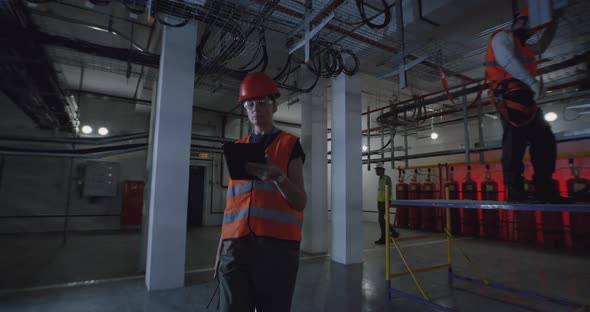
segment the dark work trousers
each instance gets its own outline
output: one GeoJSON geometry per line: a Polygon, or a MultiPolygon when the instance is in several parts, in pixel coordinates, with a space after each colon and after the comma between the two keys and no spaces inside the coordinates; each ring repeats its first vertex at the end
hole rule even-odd
{"type": "MultiPolygon", "coordinates": [[[[380,240],[385,240],[385,202],[378,202],[378,219],[380,227],[380,240]]],[[[390,227],[390,231],[393,230],[393,226],[391,224],[390,227]]]]}
{"type": "Polygon", "coordinates": [[[281,240],[250,235],[239,239],[225,240],[222,247],[219,269],[220,297],[220,307],[222,312],[251,312],[255,311],[260,312],[286,312],[290,311],[299,262],[299,242],[281,240]]]}
{"type": "MultiPolygon", "coordinates": [[[[552,176],[555,170],[555,165],[557,153],[555,138],[550,126],[544,118],[543,112],[539,109],[531,123],[521,127],[516,127],[509,123],[501,113],[503,129],[503,135],[502,142],[503,146],[502,159],[504,182],[507,187],[522,190],[524,189],[523,182],[524,165],[523,160],[527,145],[531,145],[529,150],[534,171],[534,181],[536,193],[542,197],[546,197],[555,194],[555,190],[552,181],[552,176]]],[[[533,93],[528,91],[505,93],[504,98],[512,100],[525,105],[529,105],[533,103],[533,93]]],[[[525,118],[517,112],[511,111],[510,116],[518,121],[519,118],[525,118]]]]}

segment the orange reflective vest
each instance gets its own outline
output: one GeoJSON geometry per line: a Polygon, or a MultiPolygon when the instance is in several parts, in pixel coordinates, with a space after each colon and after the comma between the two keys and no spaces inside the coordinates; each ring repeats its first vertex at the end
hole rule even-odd
{"type": "MultiPolygon", "coordinates": [[[[235,180],[229,179],[222,229],[222,240],[248,236],[252,231],[255,235],[293,241],[300,241],[303,218],[303,211],[297,211],[291,207],[272,181],[242,180],[235,180]]],[[[290,158],[294,147],[298,139],[296,136],[281,131],[265,151],[271,161],[280,168],[284,175],[287,175],[290,158]]],[[[249,143],[250,135],[238,141],[238,143],[249,143]]]]}
{"type": "Polygon", "coordinates": [[[534,54],[528,45],[521,43],[510,30],[498,30],[492,34],[488,42],[487,54],[486,56],[485,69],[486,79],[491,82],[498,82],[512,77],[503,67],[498,64],[492,47],[492,41],[496,34],[503,32],[510,34],[513,38],[515,51],[515,55],[517,58],[523,65],[533,76],[537,76],[537,65],[534,54]]]}

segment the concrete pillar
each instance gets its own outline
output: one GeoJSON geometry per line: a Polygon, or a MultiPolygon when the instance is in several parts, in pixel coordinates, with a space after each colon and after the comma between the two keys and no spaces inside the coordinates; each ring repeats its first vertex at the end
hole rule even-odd
{"type": "Polygon", "coordinates": [[[158,81],[154,80],[152,84],[152,105],[150,111],[150,123],[147,154],[146,161],[146,180],[144,190],[144,203],[142,209],[142,224],[141,229],[139,269],[141,272],[145,272],[146,268],[149,219],[149,213],[151,189],[151,180],[153,176],[151,173],[153,168],[152,168],[154,152],[154,132],[155,128],[154,125],[157,112],[157,91],[158,81]]]}
{"type": "Polygon", "coordinates": [[[301,102],[302,121],[301,138],[302,147],[306,156],[306,161],[304,165],[304,177],[307,196],[307,204],[305,210],[303,228],[302,251],[309,253],[323,253],[328,251],[327,231],[328,217],[327,197],[328,193],[327,187],[328,183],[327,174],[327,117],[326,90],[323,84],[318,83],[314,91],[303,95],[301,102]]]}
{"type": "Polygon", "coordinates": [[[362,224],[362,174],[361,99],[360,79],[359,75],[351,76],[341,74],[332,80],[332,151],[331,155],[332,189],[332,260],[339,263],[346,264],[362,263],[363,231],[362,224]]]}
{"type": "Polygon", "coordinates": [[[182,28],[164,27],[163,32],[156,105],[152,113],[153,140],[151,169],[146,269],[146,285],[149,290],[170,289],[184,287],[187,210],[190,151],[192,124],[192,113],[194,86],[194,73],[196,52],[197,24],[190,23],[182,28]]]}

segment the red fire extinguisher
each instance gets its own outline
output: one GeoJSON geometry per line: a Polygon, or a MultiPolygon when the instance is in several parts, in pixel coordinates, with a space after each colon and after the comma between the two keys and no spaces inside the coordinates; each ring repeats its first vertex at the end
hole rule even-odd
{"type": "MultiPolygon", "coordinates": [[[[541,215],[543,239],[543,243],[548,246],[553,247],[558,247],[564,245],[564,240],[565,236],[563,220],[563,213],[559,212],[543,211],[541,215]]],[[[552,182],[553,184],[553,188],[559,190],[559,182],[553,178],[552,182]]]]}
{"type": "MultiPolygon", "coordinates": [[[[454,167],[450,167],[450,171],[448,179],[444,184],[445,190],[448,190],[449,200],[455,200],[459,199],[459,183],[454,180],[454,167]]],[[[461,234],[461,218],[460,220],[461,213],[460,209],[451,209],[451,234],[461,234]]],[[[446,210],[443,208],[438,208],[436,228],[437,231],[442,231],[446,223],[446,210]]]]}
{"type": "MultiPolygon", "coordinates": [[[[468,236],[477,236],[479,232],[479,226],[478,209],[463,209],[462,207],[461,211],[463,216],[462,229],[461,234],[468,236]]],[[[478,200],[477,184],[471,177],[471,166],[468,166],[465,180],[462,183],[462,200],[478,200]]]]}
{"type": "MultiPolygon", "coordinates": [[[[573,248],[581,248],[585,249],[590,248],[590,212],[572,212],[570,215],[570,222],[572,237],[573,248]]],[[[578,168],[574,167],[574,159],[569,159],[569,163],[573,177],[566,181],[568,192],[568,196],[572,198],[577,202],[583,202],[587,203],[590,202],[590,180],[580,177],[578,168]]]]}
{"type": "MultiPolygon", "coordinates": [[[[524,211],[520,210],[515,212],[516,220],[516,227],[517,241],[525,243],[535,242],[537,237],[536,220],[535,211],[524,211]]],[[[534,196],[534,185],[532,181],[524,179],[524,190],[526,194],[530,196],[534,196]]]]}
{"type": "MultiPolygon", "coordinates": [[[[408,198],[411,200],[420,199],[420,191],[421,187],[420,182],[419,184],[417,180],[418,174],[418,170],[416,169],[409,185],[408,198]]],[[[418,207],[409,207],[409,228],[414,229],[420,229],[421,223],[421,209],[418,207]]]]}
{"type": "MultiPolygon", "coordinates": [[[[409,187],[407,183],[404,182],[405,171],[400,168],[398,170],[399,174],[398,178],[398,182],[396,185],[396,199],[401,200],[408,199],[408,191],[409,187]]],[[[408,207],[396,207],[395,226],[399,228],[408,228],[409,220],[409,214],[408,207]]]]}
{"type": "Polygon", "coordinates": [[[124,182],[122,198],[121,217],[121,225],[141,225],[141,221],[144,195],[144,181],[132,181],[128,180],[124,182]]]}
{"type": "MultiPolygon", "coordinates": [[[[499,210],[494,210],[484,209],[482,214],[483,216],[482,220],[483,230],[484,236],[490,238],[497,238],[499,230],[499,210]]],[[[482,200],[487,201],[498,201],[498,183],[492,180],[490,170],[489,164],[486,164],[486,178],[481,184],[482,200]]]]}
{"type": "MultiPolygon", "coordinates": [[[[427,231],[433,231],[435,228],[435,216],[434,207],[422,207],[421,212],[422,228],[427,231]]],[[[421,188],[422,199],[434,199],[435,191],[435,184],[431,180],[431,168],[428,168],[427,178],[422,185],[421,188]]]]}

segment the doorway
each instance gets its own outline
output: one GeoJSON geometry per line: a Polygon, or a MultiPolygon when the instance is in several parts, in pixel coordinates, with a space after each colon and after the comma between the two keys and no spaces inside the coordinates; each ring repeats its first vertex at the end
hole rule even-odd
{"type": "Polygon", "coordinates": [[[203,224],[204,200],[205,178],[205,172],[206,168],[203,166],[190,166],[189,181],[188,211],[187,220],[187,228],[196,227],[201,227],[203,224]]]}

